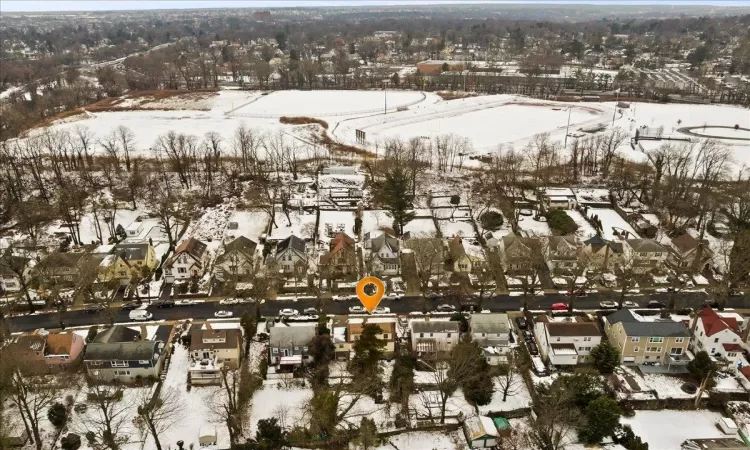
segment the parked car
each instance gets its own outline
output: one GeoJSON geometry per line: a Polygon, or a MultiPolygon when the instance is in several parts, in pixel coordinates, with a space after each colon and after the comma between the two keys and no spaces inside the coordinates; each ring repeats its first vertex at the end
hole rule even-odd
{"type": "Polygon", "coordinates": [[[524,330],[527,328],[527,323],[525,318],[523,317],[518,317],[516,318],[516,322],[517,324],[519,329],[524,330]]]}
{"type": "Polygon", "coordinates": [[[175,305],[175,301],[170,299],[166,300],[162,300],[154,302],[153,304],[159,308],[163,308],[176,306],[175,305]]]}
{"type": "Polygon", "coordinates": [[[303,314],[308,315],[316,315],[318,314],[318,310],[317,309],[313,307],[310,307],[303,310],[303,314]]]}
{"type": "Polygon", "coordinates": [[[456,307],[452,305],[448,304],[441,304],[436,307],[436,311],[443,312],[454,312],[456,311],[456,307]]]}
{"type": "Polygon", "coordinates": [[[565,311],[569,309],[569,305],[563,302],[557,302],[559,303],[554,303],[551,308],[554,311],[565,311]]]}
{"type": "Polygon", "coordinates": [[[720,306],[718,301],[709,299],[707,299],[703,301],[702,304],[704,307],[708,306],[712,308],[719,308],[719,306],[720,306]]]}
{"type": "Polygon", "coordinates": [[[240,298],[238,304],[251,304],[255,302],[255,298],[254,300],[252,297],[249,297],[245,298],[240,298]]]}
{"type": "Polygon", "coordinates": [[[228,318],[233,316],[233,312],[224,310],[220,310],[220,311],[215,312],[214,316],[217,318],[228,318]]]}
{"type": "Polygon", "coordinates": [[[153,315],[152,313],[148,312],[145,310],[131,310],[129,314],[129,316],[130,320],[137,321],[144,321],[152,319],[153,315]]]}
{"type": "Polygon", "coordinates": [[[537,345],[532,341],[526,344],[530,354],[534,356],[537,356],[539,353],[537,345]]]}
{"type": "Polygon", "coordinates": [[[623,301],[622,306],[624,308],[639,308],[639,305],[635,302],[631,301],[627,300],[629,301],[623,301]]]}
{"type": "Polygon", "coordinates": [[[570,290],[566,292],[567,297],[568,296],[572,296],[585,297],[588,295],[586,291],[582,289],[580,289],[578,290],[570,291],[570,290]]]}
{"type": "Polygon", "coordinates": [[[364,307],[360,306],[352,306],[350,307],[349,308],[349,313],[356,314],[363,314],[367,312],[367,311],[364,307]]]}
{"type": "Polygon", "coordinates": [[[435,292],[431,292],[427,294],[426,297],[429,300],[437,300],[443,298],[443,294],[435,292]]]}
{"type": "Polygon", "coordinates": [[[240,299],[239,298],[229,297],[231,298],[226,298],[219,301],[220,306],[221,305],[236,305],[240,303],[240,299]]]}
{"type": "Polygon", "coordinates": [[[193,300],[189,299],[181,299],[183,300],[179,300],[175,301],[175,306],[191,306],[196,304],[197,303],[193,300]]]}
{"type": "Polygon", "coordinates": [[[297,310],[289,308],[284,308],[286,309],[281,309],[279,312],[279,316],[285,317],[289,317],[298,315],[299,314],[297,310]]]}
{"type": "Polygon", "coordinates": [[[133,310],[137,309],[140,305],[139,303],[135,302],[129,302],[124,304],[120,307],[124,310],[133,310]]]}
{"type": "Polygon", "coordinates": [[[402,293],[392,292],[384,296],[385,299],[390,300],[400,300],[403,296],[403,294],[402,293]]]}
{"type": "Polygon", "coordinates": [[[658,309],[665,308],[666,304],[663,302],[656,300],[650,300],[647,304],[648,309],[649,308],[658,309]]]}
{"type": "Polygon", "coordinates": [[[524,329],[523,334],[525,341],[529,342],[533,342],[534,341],[534,337],[533,333],[529,330],[525,330],[524,329]]]}
{"type": "Polygon", "coordinates": [[[605,309],[615,309],[619,306],[616,302],[612,301],[601,301],[599,304],[600,308],[605,309]]]}
{"type": "Polygon", "coordinates": [[[390,308],[386,307],[379,306],[373,310],[373,314],[388,314],[391,312],[390,308]]]}
{"type": "Polygon", "coordinates": [[[729,291],[729,296],[741,296],[745,294],[741,291],[735,290],[733,289],[729,291]]]}
{"type": "Polygon", "coordinates": [[[83,310],[87,313],[96,313],[104,310],[107,308],[103,305],[99,304],[92,304],[94,305],[89,305],[83,310]]]}

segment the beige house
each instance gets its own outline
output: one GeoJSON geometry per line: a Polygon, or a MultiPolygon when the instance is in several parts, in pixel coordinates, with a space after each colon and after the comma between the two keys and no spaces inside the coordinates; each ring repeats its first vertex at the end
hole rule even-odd
{"type": "Polygon", "coordinates": [[[616,242],[608,241],[598,236],[594,236],[583,242],[583,246],[582,250],[586,253],[590,261],[590,265],[600,269],[608,270],[617,265],[622,261],[623,247],[621,242],[616,242]]]}
{"type": "Polygon", "coordinates": [[[467,274],[472,272],[474,268],[474,263],[469,254],[467,254],[460,236],[456,236],[449,241],[449,250],[452,262],[453,273],[467,274]]]}
{"type": "Polygon", "coordinates": [[[659,243],[650,239],[628,239],[623,241],[623,251],[625,264],[631,265],[635,273],[646,273],[655,269],[663,269],[669,255],[669,251],[659,243]]]}
{"type": "Polygon", "coordinates": [[[619,350],[622,364],[635,364],[654,363],[664,365],[685,365],[691,360],[687,352],[690,341],[690,334],[685,324],[669,320],[659,319],[658,316],[646,318],[629,309],[623,309],[604,317],[604,328],[609,341],[619,350]]]}
{"type": "Polygon", "coordinates": [[[347,339],[350,349],[353,349],[355,343],[361,335],[365,325],[373,325],[379,327],[380,331],[377,337],[385,341],[385,346],[383,349],[383,357],[390,357],[395,353],[396,328],[395,319],[389,318],[353,318],[348,320],[347,329],[347,339]]]}
{"type": "Polygon", "coordinates": [[[242,335],[240,329],[221,329],[217,330],[209,329],[204,330],[197,326],[193,326],[190,332],[190,353],[191,361],[188,371],[191,384],[207,384],[220,383],[221,377],[221,371],[223,367],[234,369],[238,368],[242,357],[242,335]]]}

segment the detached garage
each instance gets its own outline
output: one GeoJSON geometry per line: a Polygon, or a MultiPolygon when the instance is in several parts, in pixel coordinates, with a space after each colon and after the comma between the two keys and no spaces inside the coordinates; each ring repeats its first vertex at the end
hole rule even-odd
{"type": "Polygon", "coordinates": [[[466,420],[463,427],[466,438],[470,448],[494,448],[498,443],[499,433],[492,419],[486,416],[474,416],[466,420]]]}

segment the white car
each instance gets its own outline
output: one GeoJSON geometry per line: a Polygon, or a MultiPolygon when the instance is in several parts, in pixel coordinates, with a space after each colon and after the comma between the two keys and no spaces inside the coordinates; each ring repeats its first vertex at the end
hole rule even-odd
{"type": "Polygon", "coordinates": [[[222,305],[235,305],[240,303],[240,299],[236,298],[228,298],[220,300],[219,304],[222,305]]]}
{"type": "Polygon", "coordinates": [[[255,300],[251,297],[246,297],[248,298],[244,298],[238,299],[238,304],[250,304],[255,302],[255,300]]]}
{"type": "Polygon", "coordinates": [[[361,306],[353,306],[349,308],[349,313],[356,314],[363,314],[367,312],[365,308],[361,306]]]}
{"type": "Polygon", "coordinates": [[[436,311],[441,312],[452,312],[456,311],[456,307],[452,305],[448,304],[441,304],[436,307],[436,311]]]}
{"type": "Polygon", "coordinates": [[[599,304],[600,308],[605,309],[616,309],[618,305],[617,304],[616,302],[612,301],[600,301],[599,304]]]}
{"type": "Polygon", "coordinates": [[[629,301],[623,301],[622,306],[624,308],[639,308],[639,305],[635,302],[631,301],[627,300],[629,301]]]}
{"type": "Polygon", "coordinates": [[[346,294],[341,294],[339,295],[334,295],[332,298],[333,301],[347,301],[355,297],[355,296],[350,295],[346,294]]]}
{"type": "Polygon", "coordinates": [[[391,312],[390,308],[386,307],[379,306],[373,310],[373,314],[388,314],[391,312]]]}
{"type": "Polygon", "coordinates": [[[220,310],[220,311],[215,312],[214,316],[217,318],[228,318],[233,316],[233,312],[224,310],[220,310]]]}
{"type": "Polygon", "coordinates": [[[289,308],[287,308],[279,311],[279,315],[283,317],[287,317],[296,316],[299,314],[297,310],[289,308]]]}
{"type": "Polygon", "coordinates": [[[403,294],[402,293],[392,292],[388,294],[384,297],[384,298],[388,300],[398,300],[402,298],[403,296],[403,294]]]}
{"type": "Polygon", "coordinates": [[[182,300],[176,300],[175,302],[175,306],[189,306],[194,305],[197,303],[193,300],[189,299],[184,299],[182,300]]]}

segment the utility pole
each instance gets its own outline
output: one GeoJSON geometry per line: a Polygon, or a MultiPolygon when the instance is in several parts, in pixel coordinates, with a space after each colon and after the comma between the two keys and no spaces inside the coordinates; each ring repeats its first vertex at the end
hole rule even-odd
{"type": "Polygon", "coordinates": [[[564,150],[567,149],[567,141],[569,132],[570,118],[571,118],[572,106],[569,106],[568,108],[569,112],[568,121],[567,119],[566,133],[564,141],[564,150]]]}
{"type": "Polygon", "coordinates": [[[384,90],[384,115],[387,114],[387,84],[384,80],[383,84],[384,90]]]}
{"type": "Polygon", "coordinates": [[[614,125],[615,117],[619,100],[619,94],[620,90],[618,89],[615,91],[616,95],[616,102],[614,108],[612,122],[613,127],[614,125]]]}

